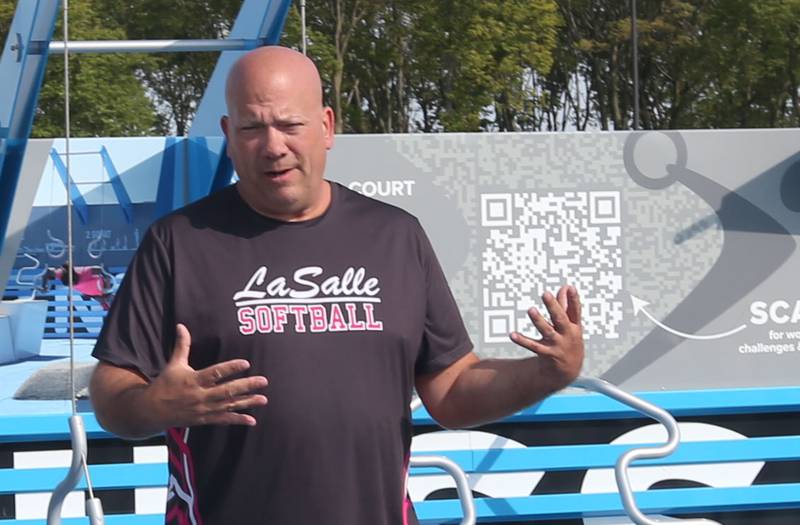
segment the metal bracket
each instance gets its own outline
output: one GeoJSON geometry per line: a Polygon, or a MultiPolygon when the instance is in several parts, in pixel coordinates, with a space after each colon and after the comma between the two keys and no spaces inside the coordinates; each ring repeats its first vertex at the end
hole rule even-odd
{"type": "Polygon", "coordinates": [[[17,53],[16,61],[17,63],[21,62],[24,55],[24,46],[22,36],[22,34],[18,32],[15,33],[16,43],[11,44],[10,49],[12,51],[16,51],[17,53]]]}

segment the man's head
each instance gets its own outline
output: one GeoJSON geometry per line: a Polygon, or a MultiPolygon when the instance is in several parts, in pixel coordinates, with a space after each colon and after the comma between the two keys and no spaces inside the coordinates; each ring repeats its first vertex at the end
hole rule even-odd
{"type": "Polygon", "coordinates": [[[330,201],[330,187],[323,179],[327,152],[332,147],[334,116],[332,110],[323,106],[320,77],[315,65],[302,54],[287,48],[269,46],[251,51],[238,60],[231,69],[226,86],[226,100],[229,114],[222,118],[221,125],[227,139],[227,151],[240,179],[238,190],[245,201],[260,214],[287,221],[310,219],[324,213],[330,201]]]}

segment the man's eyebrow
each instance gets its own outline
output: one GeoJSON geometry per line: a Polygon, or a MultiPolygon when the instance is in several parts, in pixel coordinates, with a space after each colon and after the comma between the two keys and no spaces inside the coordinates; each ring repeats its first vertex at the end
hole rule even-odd
{"type": "Polygon", "coordinates": [[[276,116],[275,120],[279,123],[300,122],[304,122],[308,121],[308,118],[300,114],[289,114],[285,115],[280,115],[276,116]]]}
{"type": "Polygon", "coordinates": [[[266,124],[260,119],[255,119],[250,118],[246,119],[241,119],[238,124],[239,127],[248,127],[259,126],[263,126],[266,124]]]}

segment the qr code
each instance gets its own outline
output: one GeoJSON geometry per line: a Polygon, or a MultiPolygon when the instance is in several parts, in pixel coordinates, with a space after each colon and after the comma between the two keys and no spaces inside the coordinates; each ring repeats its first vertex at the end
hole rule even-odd
{"type": "Polygon", "coordinates": [[[494,193],[481,195],[481,226],[486,239],[482,255],[483,341],[487,343],[507,342],[510,331],[518,331],[539,337],[527,314],[529,307],[534,306],[546,313],[540,297],[546,291],[556,292],[565,283],[574,285],[581,296],[584,337],[598,336],[617,340],[623,313],[620,192],[600,191],[580,192],[574,191],[559,193],[494,193]]]}

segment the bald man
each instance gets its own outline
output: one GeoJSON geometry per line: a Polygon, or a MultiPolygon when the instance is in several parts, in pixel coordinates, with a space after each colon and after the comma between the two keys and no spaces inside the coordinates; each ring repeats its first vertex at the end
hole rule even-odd
{"type": "Polygon", "coordinates": [[[399,209],[363,196],[324,179],[326,154],[333,144],[334,114],[323,104],[319,74],[313,63],[295,50],[267,46],[244,55],[231,70],[226,89],[228,112],[221,124],[239,182],[162,219],[150,228],[131,264],[94,350],[99,363],[91,382],[91,398],[101,425],[122,437],[142,438],[166,431],[170,474],[166,523],[243,524],[408,524],[417,522],[404,488],[412,433],[409,406],[414,385],[430,413],[445,427],[473,426],[503,417],[565,387],[579,374],[584,354],[579,303],[576,290],[567,286],[542,296],[551,320],[532,309],[529,315],[543,337],[537,341],[515,332],[510,339],[536,354],[524,360],[478,360],[436,257],[417,219],[399,209]]]}

